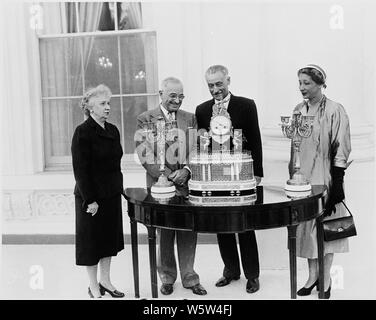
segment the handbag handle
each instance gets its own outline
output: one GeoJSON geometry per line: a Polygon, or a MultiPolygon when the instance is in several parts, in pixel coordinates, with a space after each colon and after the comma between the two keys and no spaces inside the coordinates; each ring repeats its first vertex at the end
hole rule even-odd
{"type": "Polygon", "coordinates": [[[346,205],[344,201],[343,200],[341,201],[342,203],[350,214],[350,216],[353,216],[350,210],[346,205]]]}

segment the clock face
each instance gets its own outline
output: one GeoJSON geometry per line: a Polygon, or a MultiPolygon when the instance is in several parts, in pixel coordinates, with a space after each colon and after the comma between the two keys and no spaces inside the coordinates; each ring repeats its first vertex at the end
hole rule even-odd
{"type": "Polygon", "coordinates": [[[217,115],[219,116],[216,116],[211,119],[210,126],[212,133],[216,135],[225,135],[230,133],[231,127],[232,124],[230,119],[222,115],[217,115]]]}

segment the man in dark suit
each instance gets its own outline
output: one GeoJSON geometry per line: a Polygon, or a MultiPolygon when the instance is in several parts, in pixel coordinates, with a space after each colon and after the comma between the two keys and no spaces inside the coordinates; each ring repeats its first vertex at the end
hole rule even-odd
{"type": "MultiPolygon", "coordinates": [[[[180,80],[176,78],[170,77],[162,81],[161,90],[159,91],[161,102],[157,108],[147,111],[138,116],[138,132],[140,136],[136,138],[137,152],[142,164],[146,170],[147,186],[150,187],[157,181],[160,175],[160,165],[158,159],[158,149],[155,143],[150,143],[142,136],[145,125],[152,123],[156,123],[159,119],[163,119],[168,122],[175,120],[177,124],[176,136],[171,145],[166,142],[165,165],[165,173],[169,180],[173,182],[178,190],[182,188],[187,188],[187,183],[190,176],[190,171],[186,166],[191,144],[188,140],[188,129],[197,127],[196,120],[194,114],[179,109],[184,98],[183,91],[183,86],[180,80]]],[[[193,270],[197,239],[197,233],[186,231],[179,231],[163,229],[158,229],[158,239],[159,245],[157,266],[162,285],[160,290],[163,295],[170,295],[173,291],[173,285],[177,277],[177,271],[174,250],[175,236],[177,240],[177,245],[179,265],[182,282],[183,287],[191,289],[194,294],[203,295],[207,293],[200,283],[198,274],[193,270]]]]}
{"type": "MultiPolygon", "coordinates": [[[[263,177],[262,156],[262,147],[256,106],[254,100],[236,96],[229,92],[230,78],[226,67],[219,65],[215,65],[208,68],[205,75],[207,84],[210,92],[214,99],[209,100],[197,106],[196,111],[198,130],[203,129],[209,131],[210,123],[213,111],[215,105],[226,108],[231,118],[233,129],[242,129],[243,139],[242,149],[250,151],[254,161],[254,174],[258,185],[263,177]]],[[[247,279],[246,292],[251,293],[256,292],[259,288],[259,265],[257,244],[254,230],[242,233],[238,233],[241,258],[244,274],[247,279]]],[[[217,238],[221,256],[224,263],[224,267],[223,276],[217,281],[216,286],[221,287],[228,285],[231,281],[240,279],[240,266],[235,234],[224,234],[218,233],[217,238]]]]}

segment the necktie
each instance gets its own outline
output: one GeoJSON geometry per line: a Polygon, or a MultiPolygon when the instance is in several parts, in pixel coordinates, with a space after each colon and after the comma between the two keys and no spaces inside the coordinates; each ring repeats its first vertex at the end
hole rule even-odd
{"type": "Polygon", "coordinates": [[[226,98],[220,101],[215,100],[215,110],[217,113],[222,111],[224,111],[222,110],[227,111],[227,108],[225,104],[229,103],[230,97],[226,97],[226,98]]]}
{"type": "Polygon", "coordinates": [[[215,103],[218,105],[220,105],[226,108],[225,105],[226,104],[229,102],[230,98],[231,97],[226,97],[225,99],[218,101],[219,100],[215,100],[215,103]]]}
{"type": "Polygon", "coordinates": [[[174,121],[175,119],[175,112],[169,112],[168,115],[168,120],[170,121],[174,121]]]}

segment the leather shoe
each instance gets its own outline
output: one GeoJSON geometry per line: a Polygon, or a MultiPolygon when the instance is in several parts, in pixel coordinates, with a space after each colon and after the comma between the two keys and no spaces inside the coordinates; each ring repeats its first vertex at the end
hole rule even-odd
{"type": "Polygon", "coordinates": [[[308,287],[303,287],[297,291],[297,295],[300,296],[306,296],[310,295],[314,287],[318,288],[318,278],[311,286],[307,288],[308,287]]]}
{"type": "Polygon", "coordinates": [[[240,278],[240,276],[234,277],[226,277],[224,276],[222,277],[217,281],[215,285],[218,287],[222,287],[227,285],[230,284],[231,281],[235,280],[239,280],[240,278]]]}
{"type": "Polygon", "coordinates": [[[330,283],[329,287],[327,291],[324,291],[324,297],[322,298],[326,299],[330,299],[331,291],[331,286],[332,282],[330,278],[330,283]]]}
{"type": "Polygon", "coordinates": [[[124,293],[117,290],[112,291],[106,288],[100,283],[99,284],[100,292],[102,296],[107,292],[114,298],[122,298],[126,295],[124,293]]]}
{"type": "Polygon", "coordinates": [[[160,292],[164,295],[169,295],[173,293],[173,285],[171,284],[162,284],[161,289],[160,287],[160,292]]]}
{"type": "Polygon", "coordinates": [[[324,292],[324,297],[322,298],[326,299],[330,299],[331,286],[329,286],[328,290],[324,292]]]}
{"type": "Polygon", "coordinates": [[[189,289],[191,289],[194,294],[201,295],[206,295],[207,293],[207,292],[202,285],[198,283],[198,284],[195,285],[191,287],[186,288],[189,289]]]}
{"type": "Polygon", "coordinates": [[[255,279],[248,279],[247,283],[246,288],[247,293],[253,293],[259,290],[260,285],[259,284],[259,279],[257,278],[253,278],[255,279]]]}

